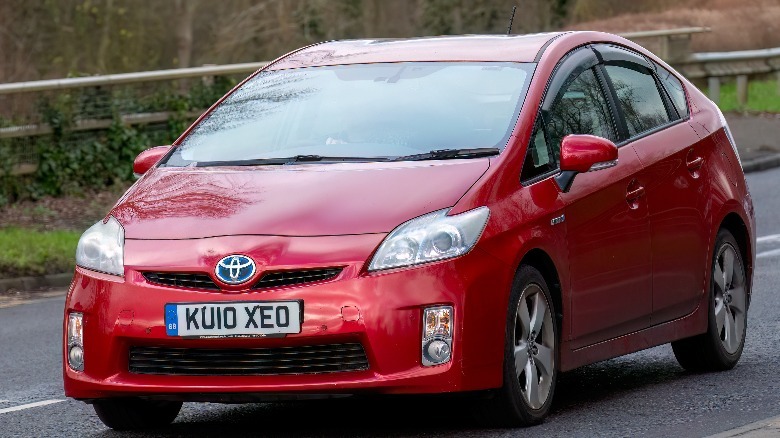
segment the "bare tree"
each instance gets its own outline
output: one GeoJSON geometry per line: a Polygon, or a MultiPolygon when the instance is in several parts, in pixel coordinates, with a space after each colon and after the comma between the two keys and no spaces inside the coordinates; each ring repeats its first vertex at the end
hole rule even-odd
{"type": "Polygon", "coordinates": [[[193,48],[193,24],[195,12],[199,2],[198,0],[175,0],[176,28],[177,52],[177,63],[179,67],[190,67],[193,48]]]}

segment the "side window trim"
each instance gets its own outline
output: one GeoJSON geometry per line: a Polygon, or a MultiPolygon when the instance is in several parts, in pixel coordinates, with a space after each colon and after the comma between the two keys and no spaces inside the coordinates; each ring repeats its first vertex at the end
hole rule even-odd
{"type": "MultiPolygon", "coordinates": [[[[685,122],[689,119],[690,115],[683,117],[678,113],[676,108],[672,102],[671,98],[657,73],[657,69],[654,62],[645,58],[647,62],[655,67],[651,72],[665,107],[670,118],[670,121],[666,123],[632,137],[627,135],[615,145],[619,148],[678,124],[685,122]]],[[[606,71],[603,64],[599,67],[604,70],[604,74],[610,86],[611,91],[615,100],[616,109],[621,115],[621,119],[625,122],[625,118],[622,110],[617,103],[617,94],[609,76],[606,71]]],[[[628,132],[626,127],[626,134],[628,132]]]]}
{"type": "MultiPolygon", "coordinates": [[[[668,95],[668,92],[661,81],[657,71],[657,66],[644,55],[627,48],[610,44],[597,44],[592,47],[601,60],[603,65],[612,65],[629,69],[652,76],[663,102],[668,116],[671,120],[675,120],[681,117],[668,95]]],[[[611,80],[605,70],[602,70],[611,85],[611,80]]],[[[610,87],[613,91],[615,87],[610,87]]]]}
{"type": "Polygon", "coordinates": [[[603,63],[599,65],[599,69],[605,77],[605,81],[608,85],[610,97],[610,103],[615,107],[612,109],[618,113],[621,126],[617,129],[621,130],[619,140],[616,144],[618,148],[622,147],[634,141],[645,137],[687,120],[689,118],[681,116],[672,102],[668,92],[657,74],[654,64],[649,60],[643,56],[640,57],[654,68],[648,69],[643,65],[634,64],[630,61],[626,61],[619,63],[603,63]],[[616,90],[609,75],[606,70],[605,65],[613,65],[626,68],[650,75],[654,81],[658,92],[664,105],[669,121],[632,137],[628,133],[627,124],[623,110],[618,103],[619,101],[616,90]],[[633,64],[633,68],[628,65],[633,64]]]}
{"type": "Polygon", "coordinates": [[[624,140],[619,143],[615,144],[619,148],[627,145],[633,143],[633,142],[654,134],[681,123],[687,122],[687,119],[676,119],[664,124],[658,126],[633,137],[624,140]]]}
{"type": "MultiPolygon", "coordinates": [[[[603,65],[613,65],[630,69],[649,74],[653,76],[671,122],[680,119],[688,119],[689,115],[681,115],[672,101],[669,91],[663,83],[660,76],[659,68],[679,81],[673,74],[644,55],[629,48],[612,44],[593,44],[593,49],[597,54],[603,65]]],[[[687,93],[684,88],[683,91],[686,95],[686,106],[688,105],[687,98],[687,93]]]]}
{"type": "Polygon", "coordinates": [[[656,83],[656,87],[657,87],[660,94],[668,115],[671,121],[675,121],[681,118],[677,110],[672,102],[667,90],[666,89],[657,74],[654,71],[651,73],[656,83]]]}
{"type": "Polygon", "coordinates": [[[607,99],[613,118],[614,125],[616,129],[617,139],[616,145],[621,144],[624,140],[629,138],[626,118],[618,104],[618,97],[614,86],[608,74],[607,74],[603,64],[599,64],[595,69],[600,82],[602,83],[602,87],[607,99]]]}
{"type": "MultiPolygon", "coordinates": [[[[612,118],[612,129],[620,140],[618,128],[616,107],[612,101],[604,81],[599,72],[601,59],[599,54],[588,44],[573,49],[561,59],[555,67],[547,84],[534,120],[534,128],[526,146],[526,152],[524,160],[528,160],[528,151],[532,144],[537,129],[542,129],[549,153],[552,153],[549,136],[544,126],[544,114],[552,105],[560,90],[583,72],[589,69],[593,69],[599,82],[601,91],[609,107],[612,118]],[[575,62],[575,56],[582,56],[579,62],[575,62]],[[573,67],[567,67],[568,63],[576,63],[573,67]]],[[[550,171],[524,180],[521,168],[520,177],[521,185],[528,186],[546,179],[560,173],[560,163],[556,160],[554,169],[550,171]]]]}
{"type": "Polygon", "coordinates": [[[598,64],[599,60],[588,46],[582,46],[574,50],[565,56],[556,66],[552,74],[551,78],[548,82],[540,108],[540,112],[548,110],[554,103],[559,91],[566,86],[584,71],[598,64]],[[573,63],[576,65],[569,67],[568,64],[573,63]]]}
{"type": "Polygon", "coordinates": [[[533,158],[533,151],[536,147],[537,136],[538,136],[540,132],[544,140],[547,156],[552,159],[554,159],[554,154],[550,146],[547,133],[545,129],[543,129],[543,122],[540,116],[535,121],[531,136],[529,140],[521,172],[521,184],[525,185],[529,185],[547,178],[558,173],[559,171],[559,165],[557,162],[553,162],[554,166],[550,169],[539,174],[523,179],[523,175],[526,169],[526,161],[533,158]]]}
{"type": "Polygon", "coordinates": [[[573,68],[566,70],[568,64],[577,56],[583,56],[583,61],[588,60],[588,55],[593,56],[594,66],[599,62],[598,58],[594,56],[588,45],[584,45],[573,49],[561,58],[554,68],[546,84],[542,99],[534,119],[534,128],[526,145],[526,151],[523,164],[519,177],[521,185],[528,186],[554,176],[560,172],[560,164],[555,161],[554,168],[548,172],[525,179],[523,177],[523,169],[525,166],[525,160],[528,160],[528,151],[533,145],[537,129],[542,129],[549,153],[551,153],[547,132],[543,127],[543,112],[546,105],[550,106],[558,92],[575,69],[573,68]]]}
{"type": "Polygon", "coordinates": [[[654,73],[653,65],[642,55],[637,53],[630,49],[615,45],[602,43],[592,45],[593,50],[598,54],[602,64],[607,65],[612,65],[630,69],[646,74],[650,74],[654,73]]]}
{"type": "Polygon", "coordinates": [[[669,100],[671,107],[680,120],[688,120],[690,117],[690,111],[688,97],[688,92],[679,77],[659,64],[645,56],[648,63],[653,66],[654,71],[658,81],[658,84],[663,93],[669,100]],[[662,72],[675,80],[681,85],[684,98],[685,114],[681,113],[673,101],[670,90],[668,88],[665,84],[662,78],[662,72]]]}

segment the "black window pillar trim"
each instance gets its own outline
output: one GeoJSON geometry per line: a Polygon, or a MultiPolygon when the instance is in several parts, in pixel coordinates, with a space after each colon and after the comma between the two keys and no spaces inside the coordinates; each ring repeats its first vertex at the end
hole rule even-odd
{"type": "Polygon", "coordinates": [[[613,118],[614,126],[617,130],[617,139],[616,144],[623,142],[629,138],[629,131],[625,116],[619,104],[619,99],[615,87],[606,71],[604,64],[600,64],[595,67],[596,74],[601,84],[609,106],[613,118]]]}

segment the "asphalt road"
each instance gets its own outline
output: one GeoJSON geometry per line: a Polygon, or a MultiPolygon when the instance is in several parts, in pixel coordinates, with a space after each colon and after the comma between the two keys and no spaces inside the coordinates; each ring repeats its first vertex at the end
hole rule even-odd
{"type": "MultiPolygon", "coordinates": [[[[741,362],[733,371],[710,374],[688,374],[678,366],[668,345],[593,365],[561,375],[552,414],[543,425],[521,430],[498,429],[486,430],[471,420],[462,402],[435,398],[391,398],[240,405],[186,404],[172,427],[152,432],[148,436],[493,436],[550,436],[573,437],[608,436],[689,437],[710,435],[780,414],[780,312],[780,295],[777,290],[780,279],[780,237],[759,240],[753,301],[750,309],[748,335],[741,362]]],[[[88,405],[64,398],[61,380],[60,338],[63,297],[56,297],[0,309],[0,436],[125,436],[103,427],[88,405]]],[[[780,169],[748,175],[748,179],[756,206],[759,237],[780,235],[780,198],[777,187],[780,182],[780,169]]]]}

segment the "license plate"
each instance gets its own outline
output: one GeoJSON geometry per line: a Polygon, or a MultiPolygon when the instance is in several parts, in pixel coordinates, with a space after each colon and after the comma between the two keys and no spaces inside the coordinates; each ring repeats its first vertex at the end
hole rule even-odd
{"type": "Polygon", "coordinates": [[[301,329],[302,309],[302,301],[239,302],[203,303],[170,303],[165,305],[165,315],[166,331],[169,336],[188,337],[258,337],[300,333],[301,329]]]}

